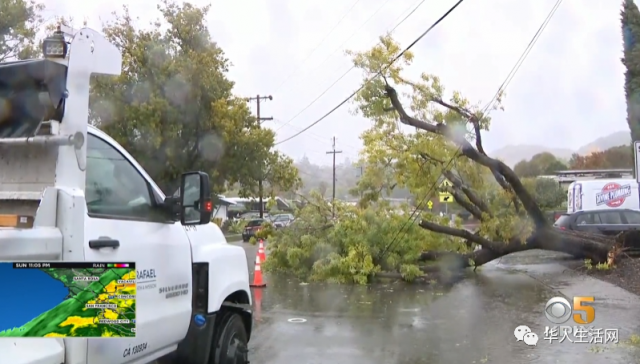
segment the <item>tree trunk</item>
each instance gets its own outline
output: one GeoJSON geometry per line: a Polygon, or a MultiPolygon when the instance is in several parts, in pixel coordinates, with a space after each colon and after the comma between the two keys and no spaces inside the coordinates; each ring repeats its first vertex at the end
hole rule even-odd
{"type": "MultiPolygon", "coordinates": [[[[478,267],[503,256],[514,253],[536,249],[546,250],[569,254],[578,259],[591,259],[594,264],[606,262],[611,251],[615,249],[616,239],[609,238],[607,242],[603,242],[603,237],[595,236],[591,239],[585,236],[577,236],[571,232],[566,232],[546,227],[535,232],[523,242],[518,239],[514,239],[510,242],[497,247],[485,247],[470,253],[462,254],[451,252],[440,252],[428,251],[421,254],[418,261],[448,261],[447,268],[454,267],[459,268],[478,267]]],[[[443,267],[439,267],[435,269],[422,269],[427,273],[434,273],[443,267]]]]}

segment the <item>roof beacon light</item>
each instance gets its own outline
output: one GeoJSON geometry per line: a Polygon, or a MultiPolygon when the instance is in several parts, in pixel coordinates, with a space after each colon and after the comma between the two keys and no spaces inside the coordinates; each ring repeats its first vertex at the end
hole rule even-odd
{"type": "Polygon", "coordinates": [[[45,58],[65,58],[68,50],[68,46],[65,39],[64,34],[58,26],[58,29],[52,36],[48,37],[44,40],[42,45],[43,53],[45,58]]]}

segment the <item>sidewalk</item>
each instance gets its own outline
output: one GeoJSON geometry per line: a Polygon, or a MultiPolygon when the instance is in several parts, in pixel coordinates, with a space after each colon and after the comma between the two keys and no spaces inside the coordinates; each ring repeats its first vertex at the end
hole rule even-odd
{"type": "Polygon", "coordinates": [[[595,296],[596,319],[593,323],[594,327],[619,328],[620,342],[626,340],[633,334],[640,335],[640,297],[616,285],[590,276],[582,272],[571,269],[566,265],[574,265],[581,262],[575,260],[569,264],[564,255],[552,252],[533,250],[507,256],[486,265],[487,267],[494,266],[505,271],[522,273],[532,278],[548,288],[567,298],[571,298],[575,296],[595,296]]]}

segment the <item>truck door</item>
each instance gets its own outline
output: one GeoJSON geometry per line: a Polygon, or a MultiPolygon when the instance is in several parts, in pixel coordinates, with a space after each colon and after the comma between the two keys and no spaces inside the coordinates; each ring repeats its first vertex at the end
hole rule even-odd
{"type": "MultiPolygon", "coordinates": [[[[182,226],[178,223],[170,222],[158,209],[158,198],[161,193],[139,166],[126,152],[107,136],[89,134],[87,147],[86,196],[88,217],[85,221],[85,244],[84,249],[86,261],[115,262],[134,262],[137,277],[135,338],[121,339],[88,339],[88,364],[117,364],[126,363],[146,357],[151,360],[164,354],[185,337],[191,318],[191,252],[189,240],[182,226]]],[[[105,325],[104,329],[114,336],[124,336],[117,325],[105,325]]]]}

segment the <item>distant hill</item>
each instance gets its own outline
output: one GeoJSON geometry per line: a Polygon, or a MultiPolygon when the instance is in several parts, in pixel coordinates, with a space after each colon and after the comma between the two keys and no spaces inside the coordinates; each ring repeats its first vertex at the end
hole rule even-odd
{"type": "Polygon", "coordinates": [[[620,131],[597,139],[594,141],[578,149],[577,153],[581,155],[585,155],[589,154],[594,151],[603,151],[610,148],[623,145],[630,145],[632,141],[631,140],[631,134],[627,131],[620,131]]]}
{"type": "Polygon", "coordinates": [[[489,153],[491,157],[500,159],[508,165],[512,167],[522,160],[528,160],[535,155],[540,153],[547,152],[551,153],[560,159],[568,160],[574,152],[583,155],[587,155],[595,151],[602,151],[617,146],[631,144],[631,137],[629,131],[620,131],[597,139],[584,145],[577,150],[573,150],[562,148],[553,148],[537,145],[509,145],[489,153]]]}
{"type": "MultiPolygon", "coordinates": [[[[324,198],[331,198],[332,194],[332,166],[312,164],[306,156],[294,163],[297,167],[304,186],[300,192],[304,195],[312,190],[317,190],[324,194],[324,198]]],[[[344,162],[336,165],[336,198],[341,199],[347,199],[354,198],[349,194],[349,190],[356,187],[360,178],[361,170],[359,166],[351,161],[347,158],[344,162]]],[[[409,198],[410,195],[407,189],[396,189],[387,197],[398,198],[409,198]]]]}

